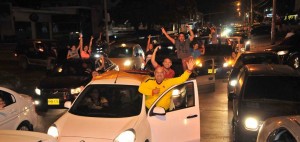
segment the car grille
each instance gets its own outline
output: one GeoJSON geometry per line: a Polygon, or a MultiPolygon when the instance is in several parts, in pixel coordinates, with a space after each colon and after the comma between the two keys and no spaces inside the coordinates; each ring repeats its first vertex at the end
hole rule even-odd
{"type": "Polygon", "coordinates": [[[72,95],[70,93],[69,89],[43,89],[45,90],[41,90],[43,91],[41,92],[43,96],[46,96],[48,98],[59,98],[66,99],[71,97],[72,95]]]}

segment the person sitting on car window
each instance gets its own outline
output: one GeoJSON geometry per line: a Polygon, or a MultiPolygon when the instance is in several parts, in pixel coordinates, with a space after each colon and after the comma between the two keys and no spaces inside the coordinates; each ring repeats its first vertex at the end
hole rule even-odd
{"type": "MultiPolygon", "coordinates": [[[[73,44],[70,50],[69,50],[67,55],[67,59],[76,59],[80,58],[78,51],[80,47],[80,43],[76,49],[76,46],[74,45],[73,44]]],[[[82,36],[81,34],[80,36],[82,36]]]]}
{"type": "MultiPolygon", "coordinates": [[[[163,61],[162,65],[163,64],[162,68],[163,66],[165,78],[172,78],[176,75],[175,74],[174,70],[170,68],[172,66],[172,62],[170,58],[165,58],[163,61]]],[[[157,46],[154,50],[153,55],[151,57],[151,62],[153,66],[155,69],[161,67],[156,61],[156,59],[155,61],[157,51],[160,47],[161,46],[157,46]]]]}
{"type": "Polygon", "coordinates": [[[81,34],[80,39],[80,55],[82,59],[89,59],[90,57],[91,52],[92,48],[92,46],[93,36],[91,36],[89,44],[89,46],[87,45],[86,44],[83,48],[83,39],[81,34]]]}
{"type": "Polygon", "coordinates": [[[6,105],[6,104],[3,98],[0,96],[0,109],[3,109],[6,105]]]}
{"type": "Polygon", "coordinates": [[[193,42],[192,44],[192,48],[193,47],[191,52],[194,59],[196,59],[205,54],[205,49],[204,44],[201,43],[196,41],[197,42],[193,42]]]}
{"type": "Polygon", "coordinates": [[[154,39],[151,43],[151,35],[149,35],[148,38],[146,51],[145,55],[146,59],[145,58],[145,63],[146,65],[148,61],[151,60],[151,56],[153,55],[154,50],[153,46],[154,48],[154,43],[155,45],[157,41],[155,40],[154,39]]]}

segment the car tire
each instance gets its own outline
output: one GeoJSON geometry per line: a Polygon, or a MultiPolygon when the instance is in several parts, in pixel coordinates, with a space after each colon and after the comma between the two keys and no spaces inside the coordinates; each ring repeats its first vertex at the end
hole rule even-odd
{"type": "Polygon", "coordinates": [[[241,142],[240,136],[241,137],[239,128],[236,126],[237,124],[236,125],[233,119],[232,124],[232,141],[235,142],[241,142]]]}
{"type": "Polygon", "coordinates": [[[23,69],[28,69],[29,66],[28,61],[26,57],[21,57],[19,63],[20,67],[23,69]]]}
{"type": "Polygon", "coordinates": [[[295,69],[298,70],[300,70],[300,55],[295,55],[291,57],[289,61],[289,65],[295,69]]]}
{"type": "Polygon", "coordinates": [[[17,128],[17,130],[26,131],[33,131],[33,128],[29,122],[22,122],[17,128]]]}

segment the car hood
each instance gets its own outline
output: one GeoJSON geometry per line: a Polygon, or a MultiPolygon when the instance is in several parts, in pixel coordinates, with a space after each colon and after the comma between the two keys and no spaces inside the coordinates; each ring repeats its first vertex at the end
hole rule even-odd
{"type": "Polygon", "coordinates": [[[52,77],[47,77],[41,80],[39,85],[38,88],[46,89],[61,88],[75,88],[80,86],[84,86],[91,81],[91,77],[87,76],[59,76],[55,77],[51,76],[52,77]]]}
{"type": "Polygon", "coordinates": [[[84,138],[105,139],[110,139],[112,140],[117,137],[120,133],[124,132],[124,131],[134,127],[137,122],[139,118],[138,116],[122,118],[108,118],[90,117],[80,116],[74,115],[68,112],[55,123],[55,124],[58,128],[60,137],[76,137],[81,138],[86,137],[84,138]]]}
{"type": "Polygon", "coordinates": [[[242,108],[243,106],[243,111],[239,111],[245,115],[253,115],[260,118],[260,119],[265,120],[266,118],[279,116],[294,115],[300,114],[300,103],[296,103],[279,101],[262,100],[258,101],[249,101],[243,102],[242,108]]]}

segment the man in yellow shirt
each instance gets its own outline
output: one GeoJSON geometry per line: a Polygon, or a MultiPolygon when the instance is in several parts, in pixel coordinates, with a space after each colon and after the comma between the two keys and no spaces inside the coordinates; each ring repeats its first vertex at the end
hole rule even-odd
{"type": "MultiPolygon", "coordinates": [[[[191,59],[187,62],[186,63],[188,68],[180,77],[165,79],[164,71],[165,70],[161,67],[156,68],[154,74],[154,78],[150,77],[141,83],[140,87],[139,88],[139,92],[145,95],[146,95],[146,108],[150,108],[154,101],[164,92],[172,86],[180,84],[186,81],[189,77],[194,67],[195,63],[193,59],[191,59]]],[[[162,107],[166,110],[168,110],[170,106],[171,100],[171,92],[170,92],[164,96],[157,104],[156,106],[162,107]]]]}

